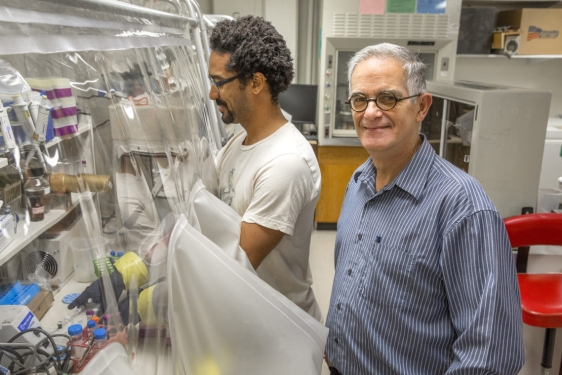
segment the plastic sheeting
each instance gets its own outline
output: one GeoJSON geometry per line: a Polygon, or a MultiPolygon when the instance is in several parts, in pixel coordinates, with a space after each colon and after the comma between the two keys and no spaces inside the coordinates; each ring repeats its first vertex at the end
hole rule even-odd
{"type": "Polygon", "coordinates": [[[257,275],[250,262],[246,254],[239,246],[240,234],[242,219],[233,209],[208,191],[203,184],[201,180],[195,183],[191,196],[194,215],[190,217],[192,222],[191,225],[198,229],[203,235],[212,241],[227,255],[238,262],[252,272],[257,275]]]}
{"type": "Polygon", "coordinates": [[[181,217],[176,225],[170,241],[168,266],[169,282],[169,317],[174,330],[172,337],[172,347],[174,364],[178,372],[184,374],[245,374],[250,375],[275,374],[320,374],[328,329],[260,279],[189,224],[187,218],[181,217]]]}
{"type": "MultiPolygon", "coordinates": [[[[218,181],[213,159],[221,146],[220,126],[213,119],[214,106],[208,99],[204,43],[196,38],[203,34],[193,28],[195,18],[187,17],[186,9],[197,9],[196,4],[169,0],[159,11],[111,0],[23,0],[16,2],[0,1],[0,97],[3,106],[2,137],[0,144],[0,192],[4,201],[19,218],[17,233],[9,233],[10,242],[0,249],[0,284],[33,281],[54,292],[56,303],[41,320],[42,325],[64,348],[69,338],[64,336],[72,323],[86,326],[86,309],[93,309],[110,333],[110,343],[125,348],[118,356],[122,367],[125,354],[135,374],[269,374],[284,373],[319,374],[327,330],[256,276],[239,244],[240,216],[214,196],[218,181]],[[97,273],[92,284],[78,282],[72,268],[97,273]],[[64,295],[85,291],[70,311],[59,302],[64,295]],[[35,134],[45,125],[44,135],[35,134]],[[12,130],[14,139],[4,139],[12,130]]],[[[112,356],[92,348],[89,357],[46,361],[41,370],[78,371],[85,367],[99,372],[112,356]]],[[[84,333],[83,340],[68,347],[87,353],[88,336],[84,333]]]]}

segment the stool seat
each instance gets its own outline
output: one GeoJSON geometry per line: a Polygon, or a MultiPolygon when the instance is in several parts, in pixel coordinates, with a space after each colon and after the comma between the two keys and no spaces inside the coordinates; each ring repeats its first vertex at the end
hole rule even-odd
{"type": "Polygon", "coordinates": [[[522,309],[523,323],[533,326],[545,328],[558,328],[562,327],[562,274],[558,273],[546,273],[544,274],[518,274],[518,279],[521,295],[522,309]]]}

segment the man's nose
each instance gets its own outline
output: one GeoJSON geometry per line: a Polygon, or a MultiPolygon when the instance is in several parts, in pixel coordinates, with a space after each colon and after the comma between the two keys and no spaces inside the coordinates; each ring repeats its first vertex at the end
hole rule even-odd
{"type": "Polygon", "coordinates": [[[215,100],[219,98],[220,97],[218,89],[213,85],[211,85],[209,93],[209,97],[211,100],[215,100]]]}
{"type": "Polygon", "coordinates": [[[382,110],[378,107],[374,101],[369,101],[367,107],[364,112],[364,117],[369,120],[371,120],[382,116],[382,110]]]}

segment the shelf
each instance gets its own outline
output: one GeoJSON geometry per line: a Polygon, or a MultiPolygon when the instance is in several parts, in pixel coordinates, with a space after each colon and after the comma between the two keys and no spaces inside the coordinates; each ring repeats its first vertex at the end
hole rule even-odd
{"type": "Polygon", "coordinates": [[[23,217],[20,217],[17,227],[17,232],[14,238],[4,249],[0,250],[0,266],[7,262],[13,256],[39,236],[44,232],[62,219],[74,208],[79,204],[80,200],[79,195],[72,194],[72,206],[67,210],[51,210],[42,221],[36,222],[25,223],[23,217]]]}
{"type": "Polygon", "coordinates": [[[514,55],[510,56],[503,54],[458,54],[456,58],[481,58],[504,59],[510,60],[513,59],[525,59],[528,64],[537,63],[554,59],[562,59],[562,54],[554,55],[514,55]]]}
{"type": "Polygon", "coordinates": [[[462,0],[462,6],[465,7],[481,6],[492,7],[490,6],[496,7],[497,10],[507,10],[519,8],[549,8],[554,6],[560,3],[560,1],[546,0],[462,0]]]}

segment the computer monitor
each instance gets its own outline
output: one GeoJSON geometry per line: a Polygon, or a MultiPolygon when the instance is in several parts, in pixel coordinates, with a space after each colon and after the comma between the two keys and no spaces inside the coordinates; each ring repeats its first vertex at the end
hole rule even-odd
{"type": "Polygon", "coordinates": [[[298,84],[291,84],[287,90],[279,95],[279,102],[282,109],[292,115],[292,124],[316,124],[317,101],[318,91],[318,85],[298,84]]]}

